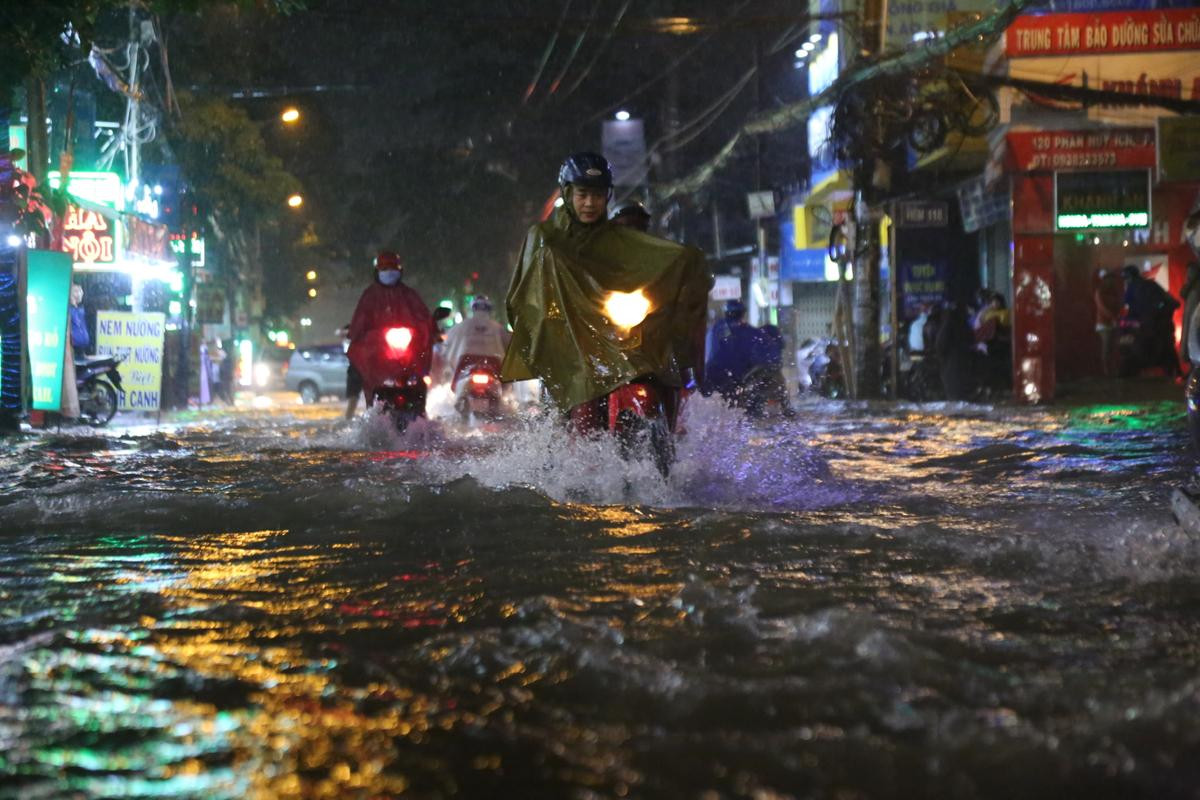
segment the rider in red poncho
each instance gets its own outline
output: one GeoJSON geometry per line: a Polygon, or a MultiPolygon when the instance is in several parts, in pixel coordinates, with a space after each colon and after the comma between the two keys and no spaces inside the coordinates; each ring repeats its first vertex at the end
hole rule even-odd
{"type": "Polygon", "coordinates": [[[415,374],[423,378],[429,374],[432,360],[432,349],[436,328],[431,312],[416,291],[401,282],[403,268],[399,257],[395,252],[381,251],[375,259],[375,280],[363,293],[358,302],[348,330],[349,346],[348,357],[362,379],[363,390],[369,404],[373,402],[376,389],[389,380],[395,380],[415,374]],[[398,358],[386,341],[387,330],[396,327],[410,328],[412,335],[403,356],[398,358]]]}

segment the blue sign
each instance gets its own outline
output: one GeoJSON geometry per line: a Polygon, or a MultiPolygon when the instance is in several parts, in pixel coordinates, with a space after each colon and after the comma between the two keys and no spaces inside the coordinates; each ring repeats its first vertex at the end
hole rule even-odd
{"type": "Polygon", "coordinates": [[[785,281],[814,282],[827,280],[826,271],[826,251],[820,248],[810,249],[798,249],[795,245],[795,230],[791,215],[786,215],[786,221],[780,222],[780,280],[785,281]]]}

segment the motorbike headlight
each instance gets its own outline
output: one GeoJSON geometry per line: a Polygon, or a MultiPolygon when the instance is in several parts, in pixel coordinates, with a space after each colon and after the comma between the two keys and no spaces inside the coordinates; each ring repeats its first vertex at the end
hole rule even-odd
{"type": "Polygon", "coordinates": [[[651,307],[650,301],[640,289],[632,293],[616,292],[610,292],[604,303],[604,312],[611,322],[621,328],[628,330],[642,323],[648,314],[651,307]]]}

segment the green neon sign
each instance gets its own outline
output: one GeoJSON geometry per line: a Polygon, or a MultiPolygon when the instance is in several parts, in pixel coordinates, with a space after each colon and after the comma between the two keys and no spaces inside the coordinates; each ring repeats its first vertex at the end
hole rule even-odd
{"type": "Polygon", "coordinates": [[[1144,169],[1097,172],[1056,172],[1055,177],[1056,228],[1062,230],[1112,229],[1117,228],[1144,228],[1150,225],[1150,194],[1149,171],[1144,169]]]}
{"type": "Polygon", "coordinates": [[[1058,229],[1142,228],[1149,226],[1149,214],[1145,212],[1110,212],[1091,214],[1063,214],[1058,216],[1057,225],[1058,229]]]}
{"type": "MultiPolygon", "coordinates": [[[[108,206],[117,210],[124,210],[124,189],[120,176],[112,172],[82,171],[71,171],[68,175],[67,192],[80,199],[108,206]]],[[[60,171],[52,171],[48,173],[48,182],[53,189],[59,189],[63,183],[60,171]]]]}

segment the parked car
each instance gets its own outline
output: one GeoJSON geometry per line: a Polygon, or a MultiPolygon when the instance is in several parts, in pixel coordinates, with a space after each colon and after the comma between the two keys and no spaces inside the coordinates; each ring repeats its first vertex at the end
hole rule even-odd
{"type": "Polygon", "coordinates": [[[292,354],[284,383],[288,390],[298,391],[304,403],[315,403],[327,395],[345,399],[346,374],[349,362],[341,343],[314,346],[298,347],[292,354]]]}

